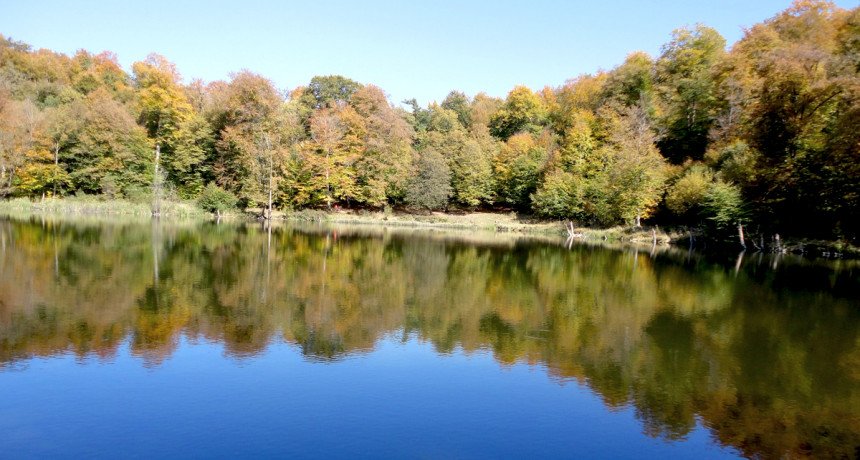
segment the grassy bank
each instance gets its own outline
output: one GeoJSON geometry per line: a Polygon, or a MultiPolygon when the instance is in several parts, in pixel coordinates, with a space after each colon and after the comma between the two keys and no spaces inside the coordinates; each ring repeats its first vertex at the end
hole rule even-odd
{"type": "MultiPolygon", "coordinates": [[[[151,204],[120,199],[115,199],[97,196],[82,196],[80,197],[69,197],[31,201],[25,198],[18,198],[0,201],[0,215],[17,215],[21,216],[34,215],[46,215],[115,216],[138,216],[143,217],[152,215],[151,204]]],[[[161,207],[161,216],[172,218],[207,218],[212,215],[198,208],[194,202],[178,201],[163,201],[161,207]]]]}
{"type": "MultiPolygon", "coordinates": [[[[315,222],[359,226],[380,226],[407,229],[444,230],[454,232],[481,232],[508,233],[559,238],[568,238],[568,231],[564,222],[544,220],[509,212],[479,212],[452,214],[439,212],[424,214],[355,210],[322,211],[318,210],[302,210],[291,212],[275,212],[274,219],[289,222],[315,222]]],[[[0,215],[24,217],[36,215],[51,216],[89,216],[109,219],[115,217],[148,218],[152,215],[151,203],[96,196],[82,196],[30,201],[24,197],[0,201],[0,215]]],[[[687,230],[664,229],[659,227],[625,227],[618,226],[604,229],[575,227],[574,240],[596,243],[615,243],[623,245],[664,245],[675,244],[686,247],[690,244],[687,230]]],[[[860,248],[842,242],[787,238],[782,242],[781,252],[828,258],[860,258],[860,248]]],[[[192,201],[163,201],[161,209],[161,217],[171,219],[213,219],[214,215],[201,209],[192,201]]],[[[712,241],[697,235],[696,250],[727,251],[734,252],[740,248],[732,241],[712,241]]],[[[252,220],[258,218],[262,210],[226,213],[224,219],[252,220]]],[[[749,252],[756,252],[755,247],[748,247],[749,252]]]]}

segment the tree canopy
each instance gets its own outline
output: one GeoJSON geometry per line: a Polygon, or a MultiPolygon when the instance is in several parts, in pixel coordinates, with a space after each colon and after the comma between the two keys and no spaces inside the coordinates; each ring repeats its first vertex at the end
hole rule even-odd
{"type": "Polygon", "coordinates": [[[150,194],[149,184],[163,177],[167,192],[184,199],[196,199],[210,183],[236,196],[239,206],[250,208],[361,207],[410,206],[442,208],[514,210],[594,225],[634,224],[640,221],[726,229],[743,220],[765,231],[856,241],[860,227],[860,34],[860,9],[845,10],[822,0],[797,0],[790,8],[751,28],[731,48],[715,29],[700,24],[674,30],[657,57],[635,51],[614,69],[576,77],[559,86],[536,89],[516,85],[503,100],[481,93],[471,96],[453,89],[441,102],[421,106],[414,99],[393,105],[381,88],[339,75],[315,76],[306,85],[285,92],[265,77],[243,69],[226,81],[185,81],[170,60],[154,53],[124,71],[114,54],[79,51],[72,56],[41,50],[0,35],[0,196],[59,196],[79,193],[131,196],[150,194]],[[420,195],[416,184],[434,184],[420,195]]]}

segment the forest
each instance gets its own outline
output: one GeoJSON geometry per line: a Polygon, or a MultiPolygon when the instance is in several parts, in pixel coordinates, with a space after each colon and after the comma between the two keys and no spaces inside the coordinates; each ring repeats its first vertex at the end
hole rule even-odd
{"type": "Polygon", "coordinates": [[[823,0],[797,0],[790,8],[746,30],[742,39],[730,46],[717,31],[702,24],[676,29],[657,57],[634,51],[616,68],[578,76],[557,87],[514,87],[503,100],[483,93],[472,96],[456,91],[425,107],[412,100],[391,102],[382,88],[336,75],[314,77],[306,86],[282,91],[264,76],[243,69],[224,81],[184,80],[169,59],[154,53],[125,71],[114,54],[79,51],[72,56],[30,46],[0,34],[0,196],[37,199],[86,195],[133,200],[205,200],[259,210],[270,218],[272,209],[337,208],[465,211],[487,209],[572,221],[584,226],[638,225],[642,222],[695,229],[715,235],[735,234],[740,223],[754,236],[781,234],[857,243],[860,214],[860,9],[845,10],[823,0]]]}

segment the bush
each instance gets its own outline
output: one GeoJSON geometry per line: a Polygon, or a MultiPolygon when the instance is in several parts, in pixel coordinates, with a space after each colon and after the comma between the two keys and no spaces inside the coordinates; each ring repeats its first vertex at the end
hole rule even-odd
{"type": "Polygon", "coordinates": [[[669,188],[665,199],[666,207],[677,216],[684,216],[691,212],[701,208],[712,185],[713,179],[713,174],[707,167],[695,166],[690,169],[669,188]]]}
{"type": "Polygon", "coordinates": [[[237,197],[234,194],[219,187],[212,182],[204,188],[198,200],[198,206],[206,211],[220,215],[222,212],[234,209],[238,201],[237,197]]]}
{"type": "Polygon", "coordinates": [[[745,212],[743,199],[739,188],[733,184],[717,181],[711,185],[705,197],[704,208],[704,212],[706,217],[715,224],[718,229],[726,229],[742,222],[745,217],[745,212]]]}

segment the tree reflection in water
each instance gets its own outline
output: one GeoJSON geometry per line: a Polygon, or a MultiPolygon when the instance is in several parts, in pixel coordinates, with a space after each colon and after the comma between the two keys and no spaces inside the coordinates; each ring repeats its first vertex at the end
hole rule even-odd
{"type": "Polygon", "coordinates": [[[732,446],[749,456],[854,456],[860,443],[860,321],[857,268],[848,263],[820,264],[787,258],[775,266],[773,258],[755,253],[716,264],[697,255],[641,252],[494,237],[479,243],[426,232],[409,235],[387,230],[282,227],[268,231],[252,225],[83,224],[0,220],[0,364],[8,367],[27,359],[66,353],[110,359],[126,340],[147,366],[157,366],[177,348],[181,338],[222,342],[230,356],[243,360],[264,353],[269,343],[282,340],[296,345],[311,359],[325,361],[372,350],[381,337],[396,332],[432,343],[440,353],[490,349],[501,364],[524,362],[543,365],[553,377],[585,383],[611,407],[634,406],[647,434],[668,439],[683,438],[700,419],[724,445],[732,446]]]}

